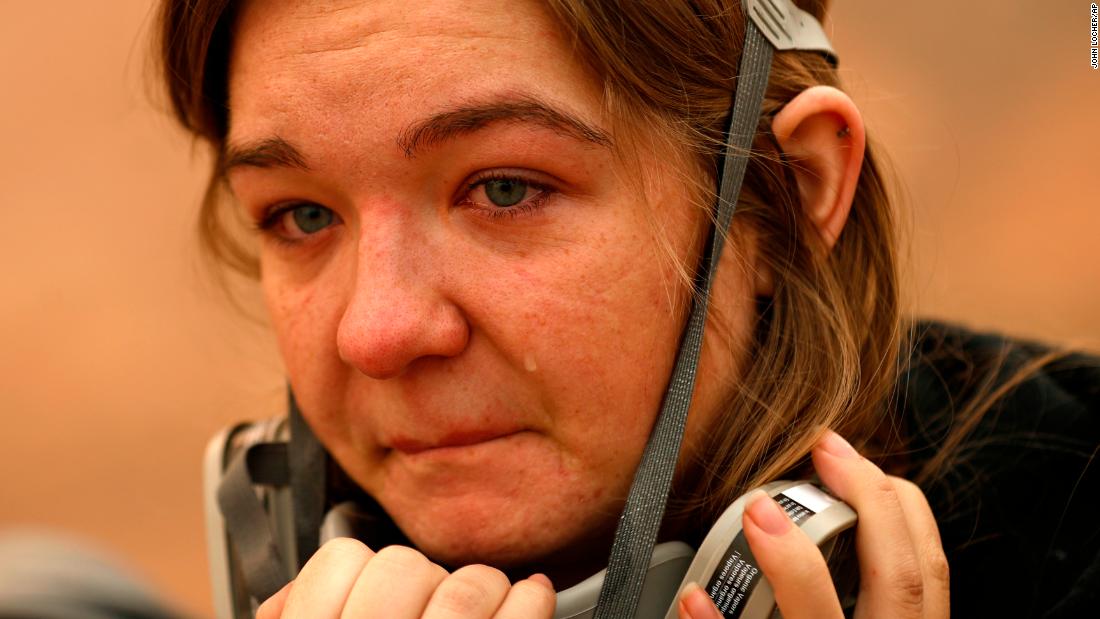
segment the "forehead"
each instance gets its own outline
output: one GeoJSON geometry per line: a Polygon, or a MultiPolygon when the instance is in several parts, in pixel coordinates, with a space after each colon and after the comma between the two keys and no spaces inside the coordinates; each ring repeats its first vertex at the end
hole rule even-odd
{"type": "Polygon", "coordinates": [[[244,2],[237,20],[230,66],[229,101],[231,139],[277,134],[288,139],[323,136],[347,139],[381,139],[382,129],[395,129],[431,111],[463,101],[483,99],[497,95],[529,95],[561,103],[577,112],[599,109],[599,89],[542,3],[529,0],[399,2],[372,0],[353,2],[317,2],[254,0],[244,2]],[[351,116],[359,120],[349,126],[351,116]]]}

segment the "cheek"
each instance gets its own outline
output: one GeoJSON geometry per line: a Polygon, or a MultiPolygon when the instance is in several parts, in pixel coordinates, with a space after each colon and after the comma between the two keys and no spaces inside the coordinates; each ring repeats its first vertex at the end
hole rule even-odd
{"type": "Polygon", "coordinates": [[[506,351],[513,351],[513,363],[524,370],[521,379],[536,385],[556,437],[573,465],[629,477],[655,418],[673,364],[683,316],[675,310],[687,296],[668,260],[663,256],[642,221],[627,229],[546,257],[533,257],[522,265],[508,264],[493,269],[508,276],[485,281],[478,305],[485,310],[477,321],[485,325],[486,336],[506,351]]]}

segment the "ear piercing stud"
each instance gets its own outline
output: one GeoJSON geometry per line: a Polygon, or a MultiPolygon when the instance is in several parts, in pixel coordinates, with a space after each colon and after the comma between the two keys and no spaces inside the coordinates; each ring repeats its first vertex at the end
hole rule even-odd
{"type": "Polygon", "coordinates": [[[848,137],[850,134],[850,126],[846,126],[836,133],[837,137],[842,138],[848,137]]]}

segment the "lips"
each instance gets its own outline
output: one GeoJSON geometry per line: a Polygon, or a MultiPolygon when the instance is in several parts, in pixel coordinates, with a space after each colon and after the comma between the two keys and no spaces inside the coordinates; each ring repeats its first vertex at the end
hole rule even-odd
{"type": "Polygon", "coordinates": [[[477,428],[450,431],[437,438],[426,440],[418,438],[399,436],[390,441],[390,446],[394,449],[407,455],[414,455],[428,450],[457,447],[471,446],[507,437],[518,433],[523,430],[510,428],[506,429],[495,429],[477,428]]]}

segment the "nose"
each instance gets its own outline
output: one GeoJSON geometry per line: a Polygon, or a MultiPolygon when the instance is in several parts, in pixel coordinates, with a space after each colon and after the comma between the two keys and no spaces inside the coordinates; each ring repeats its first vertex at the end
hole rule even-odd
{"type": "Polygon", "coordinates": [[[441,284],[448,278],[441,270],[447,262],[437,257],[417,235],[401,234],[392,226],[380,227],[360,235],[356,250],[357,256],[353,288],[338,328],[337,347],[342,360],[371,378],[384,379],[401,376],[419,359],[458,356],[465,348],[469,338],[469,327],[463,312],[447,295],[441,284]]]}

